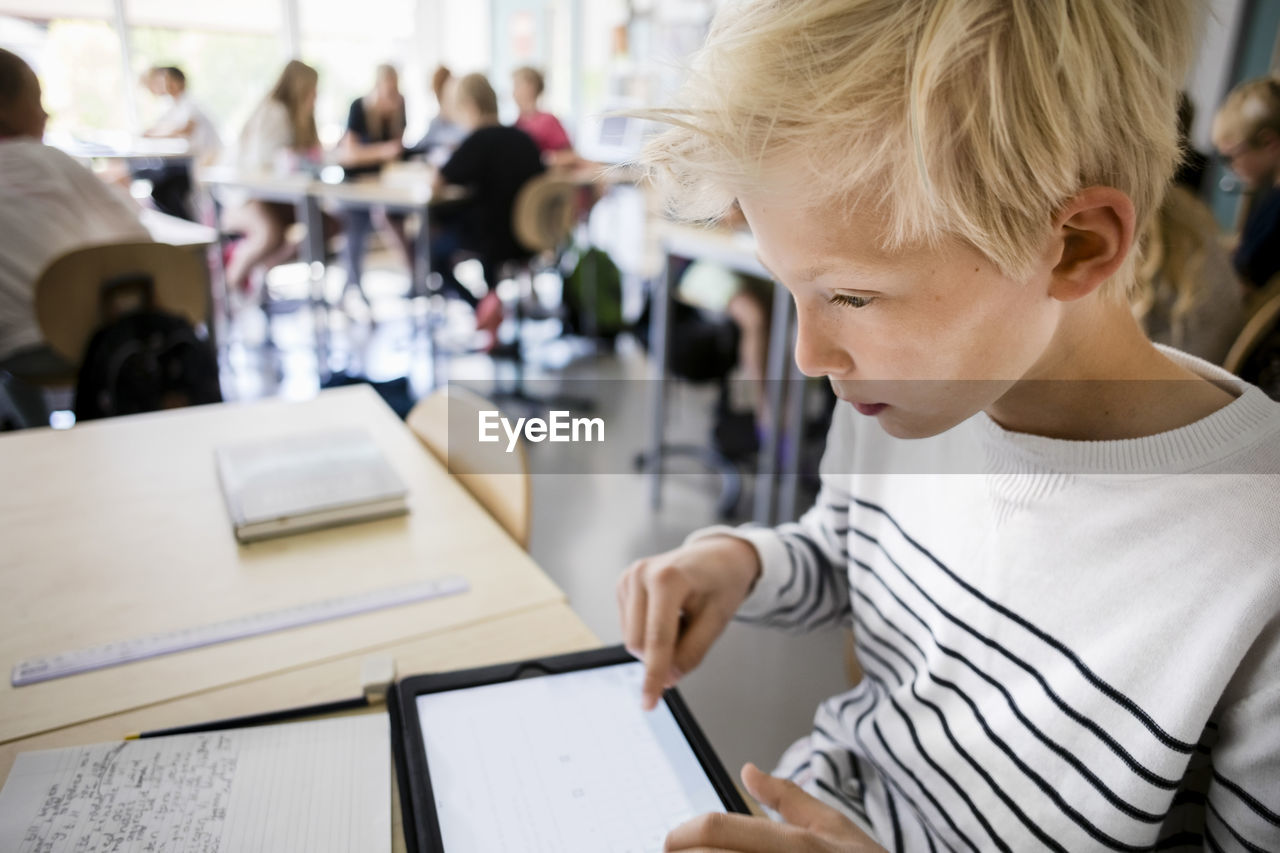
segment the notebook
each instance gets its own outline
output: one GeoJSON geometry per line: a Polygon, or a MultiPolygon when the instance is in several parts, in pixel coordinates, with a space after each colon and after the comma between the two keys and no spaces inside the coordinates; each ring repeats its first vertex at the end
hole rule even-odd
{"type": "Polygon", "coordinates": [[[388,715],[366,714],[325,720],[163,737],[22,753],[17,758],[0,794],[0,850],[60,853],[95,850],[161,850],[171,853],[341,853],[354,850],[374,852],[391,850],[391,760],[388,715]]]}
{"type": "Polygon", "coordinates": [[[221,486],[238,541],[247,542],[303,531],[407,513],[407,488],[366,430],[356,428],[302,433],[262,441],[218,447],[215,452],[221,486]]]}

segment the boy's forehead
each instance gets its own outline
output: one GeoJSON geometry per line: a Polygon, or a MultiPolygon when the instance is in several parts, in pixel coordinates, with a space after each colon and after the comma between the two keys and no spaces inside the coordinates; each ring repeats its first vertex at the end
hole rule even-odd
{"type": "Polygon", "coordinates": [[[821,268],[838,261],[882,265],[901,265],[920,254],[910,248],[889,248],[887,239],[888,215],[869,206],[841,203],[837,200],[820,199],[797,190],[791,192],[783,191],[739,193],[738,200],[759,241],[767,246],[767,251],[788,257],[803,256],[806,267],[821,268]]]}

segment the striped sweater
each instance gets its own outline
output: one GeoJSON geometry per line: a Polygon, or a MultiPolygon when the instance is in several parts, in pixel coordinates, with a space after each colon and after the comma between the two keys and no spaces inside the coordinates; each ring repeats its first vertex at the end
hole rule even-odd
{"type": "MultiPolygon", "coordinates": [[[[788,749],[776,771],[851,817],[892,851],[1280,850],[1280,407],[1251,386],[1235,385],[1236,401],[1196,424],[1148,438],[1106,442],[1062,441],[1006,432],[982,413],[937,438],[899,442],[847,406],[839,406],[828,441],[818,502],[797,524],[731,531],[756,546],[763,573],[737,615],[740,620],[797,630],[851,624],[865,677],[856,687],[821,704],[811,732],[788,749]]],[[[1168,352],[1200,374],[1225,383],[1230,377],[1204,362],[1168,352]]]]}

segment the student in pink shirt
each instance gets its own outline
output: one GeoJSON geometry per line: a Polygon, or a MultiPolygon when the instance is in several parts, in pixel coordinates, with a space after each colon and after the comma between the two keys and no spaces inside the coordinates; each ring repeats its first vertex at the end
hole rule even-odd
{"type": "Polygon", "coordinates": [[[538,110],[537,102],[545,88],[545,81],[541,71],[525,65],[513,71],[513,96],[520,112],[515,125],[534,140],[543,156],[545,162],[552,166],[571,163],[576,159],[571,142],[564,128],[554,115],[538,110]]]}

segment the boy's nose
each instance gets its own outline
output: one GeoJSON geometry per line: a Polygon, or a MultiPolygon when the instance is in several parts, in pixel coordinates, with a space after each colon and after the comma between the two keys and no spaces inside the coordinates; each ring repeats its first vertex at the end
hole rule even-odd
{"type": "Polygon", "coordinates": [[[833,331],[832,324],[823,320],[818,311],[797,308],[797,326],[795,346],[795,361],[801,372],[810,377],[849,375],[852,371],[853,360],[833,331]]]}

